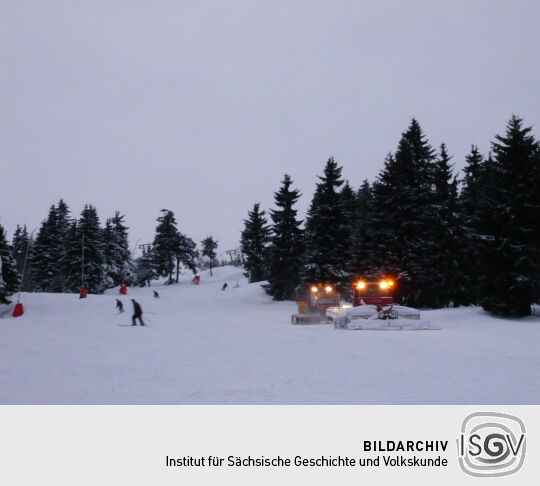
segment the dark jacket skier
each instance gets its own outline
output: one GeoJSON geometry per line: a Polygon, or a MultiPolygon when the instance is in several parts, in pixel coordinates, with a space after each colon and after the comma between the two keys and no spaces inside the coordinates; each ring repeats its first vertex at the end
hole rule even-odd
{"type": "Polygon", "coordinates": [[[136,326],[136,319],[138,319],[140,323],[140,325],[144,326],[145,325],[142,319],[142,312],[143,312],[141,307],[140,304],[133,299],[131,299],[131,300],[133,304],[133,308],[134,312],[132,316],[132,326],[136,326]]]}
{"type": "Polygon", "coordinates": [[[160,298],[160,297],[159,293],[155,290],[154,289],[153,294],[154,298],[160,298]]]}
{"type": "Polygon", "coordinates": [[[116,299],[116,308],[118,309],[119,313],[123,313],[124,312],[123,303],[118,299],[116,299]]]}
{"type": "Polygon", "coordinates": [[[227,289],[228,285],[226,281],[223,285],[221,290],[223,291],[227,289]]]}

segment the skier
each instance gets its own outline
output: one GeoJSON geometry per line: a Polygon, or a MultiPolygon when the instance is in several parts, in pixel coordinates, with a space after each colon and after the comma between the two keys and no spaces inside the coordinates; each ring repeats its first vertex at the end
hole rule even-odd
{"type": "Polygon", "coordinates": [[[159,293],[155,290],[154,289],[153,294],[154,298],[158,299],[159,297],[160,299],[159,293]]]}
{"type": "Polygon", "coordinates": [[[139,319],[141,327],[145,325],[142,319],[142,309],[139,303],[134,300],[136,299],[131,299],[131,300],[133,304],[134,312],[132,316],[132,326],[136,326],[136,319],[139,319]]]}
{"type": "Polygon", "coordinates": [[[116,308],[118,309],[118,313],[122,313],[124,312],[123,303],[118,299],[116,299],[116,308]]]}
{"type": "Polygon", "coordinates": [[[221,290],[223,291],[227,289],[228,285],[226,281],[223,285],[221,290]]]}

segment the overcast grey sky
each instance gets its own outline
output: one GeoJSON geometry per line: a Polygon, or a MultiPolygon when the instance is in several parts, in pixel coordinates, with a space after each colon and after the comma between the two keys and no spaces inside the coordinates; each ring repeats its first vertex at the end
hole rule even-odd
{"type": "Polygon", "coordinates": [[[433,145],[446,142],[458,169],[473,142],[486,152],[494,135],[503,131],[510,114],[518,113],[540,133],[540,4],[503,3],[388,3],[384,4],[324,3],[222,3],[218,4],[89,2],[81,4],[55,3],[0,4],[0,220],[10,236],[17,222],[35,228],[46,215],[49,206],[63,197],[77,215],[85,202],[96,204],[102,221],[116,210],[126,214],[132,240],[151,240],[160,208],[174,209],[182,231],[198,241],[210,233],[220,240],[222,250],[236,247],[244,216],[255,201],[268,208],[284,172],[289,172],[303,193],[300,209],[305,212],[321,169],[331,154],[344,167],[344,177],[357,187],[364,178],[373,180],[412,116],[417,117],[433,145]]]}

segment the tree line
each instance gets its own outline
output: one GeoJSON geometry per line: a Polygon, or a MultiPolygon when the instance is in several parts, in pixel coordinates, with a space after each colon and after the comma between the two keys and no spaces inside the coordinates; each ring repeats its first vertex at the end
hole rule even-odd
{"type": "Polygon", "coordinates": [[[520,117],[512,116],[503,135],[496,136],[486,157],[474,145],[467,156],[461,178],[455,173],[447,147],[443,144],[436,150],[432,147],[417,120],[413,119],[401,138],[395,151],[387,155],[383,168],[372,183],[365,180],[356,189],[343,179],[341,166],[332,158],[328,160],[316,186],[305,221],[299,219],[295,205],[301,196],[286,174],[274,196],[276,208],[269,211],[270,222],[257,202],[249,212],[240,238],[246,276],[253,282],[266,280],[265,289],[276,300],[294,299],[298,289],[312,282],[332,282],[346,294],[356,278],[392,275],[398,283],[397,297],[402,304],[422,308],[432,308],[476,304],[495,314],[518,317],[530,315],[532,304],[540,300],[540,146],[520,117]]]}
{"type": "Polygon", "coordinates": [[[211,268],[220,264],[217,260],[217,241],[210,236],[202,240],[200,252],[195,242],[179,230],[174,213],[167,209],[163,209],[158,219],[153,243],[144,245],[142,255],[133,259],[134,251],[129,248],[128,229],[125,223],[125,216],[117,212],[102,227],[96,208],[91,205],[85,205],[78,218],[73,218],[66,203],[61,199],[56,205],[51,206],[47,217],[42,223],[36,235],[30,234],[26,226],[17,225],[10,245],[4,229],[0,224],[0,303],[10,304],[9,297],[22,287],[22,291],[53,292],[77,292],[83,284],[91,293],[99,293],[122,284],[143,286],[160,277],[165,277],[167,285],[178,281],[181,268],[186,268],[195,273],[197,268],[211,268]]]}

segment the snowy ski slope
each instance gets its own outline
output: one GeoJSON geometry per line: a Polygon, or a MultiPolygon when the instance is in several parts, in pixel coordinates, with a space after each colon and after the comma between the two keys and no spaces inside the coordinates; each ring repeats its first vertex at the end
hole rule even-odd
{"type": "Polygon", "coordinates": [[[203,272],[201,286],[190,285],[188,275],[180,285],[129,289],[129,295],[122,298],[127,312],[117,316],[114,305],[118,290],[81,300],[72,294],[22,294],[26,315],[17,319],[11,318],[6,307],[0,307],[0,404],[473,404],[540,404],[540,316],[517,320],[493,318],[477,308],[446,309],[423,312],[422,316],[441,327],[439,332],[408,332],[338,331],[327,325],[294,326],[289,323],[296,304],[290,302],[272,302],[257,284],[248,284],[236,267],[216,268],[213,279],[203,272]],[[146,313],[147,327],[130,327],[131,297],[138,299],[146,313]],[[152,289],[160,291],[161,299],[152,298],[152,289]],[[227,280],[229,289],[222,293],[221,286],[227,280]]]}

